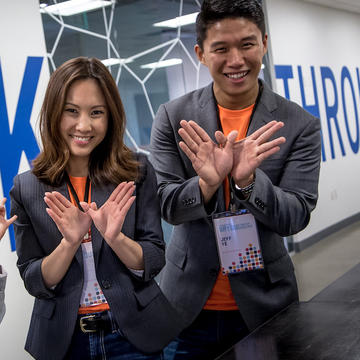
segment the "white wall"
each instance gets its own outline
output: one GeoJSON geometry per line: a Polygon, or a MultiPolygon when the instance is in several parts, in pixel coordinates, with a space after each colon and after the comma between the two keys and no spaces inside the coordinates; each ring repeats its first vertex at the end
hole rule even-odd
{"type": "MultiPolygon", "coordinates": [[[[353,13],[296,0],[266,0],[267,13],[274,65],[287,65],[291,67],[294,77],[288,79],[289,98],[303,106],[300,88],[298,66],[301,67],[304,84],[305,99],[308,105],[315,105],[315,96],[311,73],[311,66],[314,71],[323,136],[324,152],[327,161],[322,161],[319,188],[319,200],[309,225],[306,229],[293,238],[298,242],[330,226],[359,212],[360,191],[358,189],[360,174],[360,153],[352,150],[346,128],[345,115],[346,114],[351,139],[354,143],[355,151],[359,149],[356,140],[359,136],[360,106],[360,49],[359,45],[360,25],[360,14],[353,13]],[[343,155],[334,123],[334,119],[330,119],[333,139],[334,158],[332,157],[331,150],[326,105],[324,93],[326,93],[328,108],[334,105],[336,98],[338,103],[336,115],[342,140],[345,155],[343,155]],[[326,79],[323,86],[321,67],[327,67],[334,76],[336,91],[331,80],[326,79]],[[345,66],[348,70],[353,87],[352,93],[349,78],[344,81],[344,91],[342,91],[342,79],[341,75],[345,66]],[[344,112],[343,93],[344,93],[346,112],[344,112]]],[[[285,95],[284,80],[278,78],[276,82],[278,94],[285,95]]]]}
{"type": "MultiPolygon", "coordinates": [[[[17,105],[25,68],[28,57],[44,57],[31,117],[31,125],[34,130],[45,88],[49,77],[43,30],[39,9],[39,0],[14,0],[0,2],[0,58],[9,123],[12,132],[17,105]]],[[[0,244],[0,262],[8,273],[5,299],[7,311],[0,327],[0,359],[27,359],[31,358],[23,349],[28,328],[33,302],[33,298],[26,292],[16,266],[16,253],[11,251],[9,237],[7,233],[0,244]]],[[[19,171],[23,171],[29,168],[28,162],[23,152],[19,171]]],[[[11,157],[12,150],[2,148],[1,157],[11,157]]],[[[0,176],[0,198],[4,195],[0,176]]],[[[27,139],[21,139],[21,144],[26,143],[27,139]]],[[[0,134],[0,142],[2,142],[4,134],[0,134]]],[[[4,117],[0,119],[1,123],[5,121],[4,117]]],[[[9,206],[9,198],[6,205],[9,206]]]]}

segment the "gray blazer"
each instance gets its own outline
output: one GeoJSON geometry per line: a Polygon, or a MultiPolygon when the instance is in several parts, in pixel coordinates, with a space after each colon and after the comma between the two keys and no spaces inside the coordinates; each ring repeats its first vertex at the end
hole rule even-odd
{"type": "MultiPolygon", "coordinates": [[[[126,217],[123,227],[123,233],[138,242],[143,250],[145,267],[143,277],[137,277],[123,264],[101,236],[93,224],[91,226],[94,257],[97,278],[121,331],[128,340],[139,349],[145,352],[154,352],[163,348],[176,334],[171,325],[175,321],[175,312],[160,290],[154,279],[164,265],[164,245],[161,226],[159,205],[156,194],[156,183],[154,171],[146,158],[142,158],[142,178],[136,185],[136,199],[126,217]]],[[[77,317],[83,281],[83,259],[80,247],[65,276],[53,291],[45,286],[41,273],[41,261],[56,248],[62,237],[55,224],[46,212],[46,205],[43,199],[45,191],[57,190],[69,199],[66,183],[56,188],[46,185],[38,180],[30,171],[15,177],[11,194],[11,213],[19,215],[14,225],[19,272],[29,293],[35,297],[35,301],[25,348],[32,355],[38,359],[63,359],[70,344],[77,317]]],[[[114,189],[115,185],[93,186],[91,190],[91,200],[102,206],[114,189]]]]}
{"type": "Polygon", "coordinates": [[[5,306],[5,288],[7,276],[6,271],[5,273],[3,267],[2,269],[2,273],[0,273],[0,324],[5,314],[6,307],[5,306]]]}
{"type": "MultiPolygon", "coordinates": [[[[316,205],[321,149],[319,119],[315,118],[297,105],[272,92],[267,85],[263,83],[263,89],[248,130],[248,135],[272,120],[283,121],[285,125],[275,136],[286,136],[286,143],[282,145],[280,151],[264,161],[256,171],[255,185],[250,198],[246,201],[235,198],[238,208],[247,208],[255,217],[258,229],[265,267],[265,271],[255,271],[229,275],[232,291],[241,314],[250,330],[255,328],[291,303],[298,299],[297,286],[292,262],[284,245],[282,237],[294,234],[305,228],[309,221],[311,212],[316,205]]],[[[157,174],[158,186],[162,215],[166,221],[175,226],[166,253],[166,265],[161,273],[160,286],[166,296],[185,320],[185,326],[190,324],[202,309],[215,283],[219,270],[219,261],[210,214],[225,211],[224,193],[223,186],[219,189],[208,206],[204,206],[198,183],[198,177],[194,170],[190,161],[178,146],[180,139],[178,132],[180,119],[195,120],[215,141],[214,134],[219,128],[217,106],[211,85],[193,92],[161,106],[158,111],[153,126],[151,137],[151,160],[157,174]]]]}

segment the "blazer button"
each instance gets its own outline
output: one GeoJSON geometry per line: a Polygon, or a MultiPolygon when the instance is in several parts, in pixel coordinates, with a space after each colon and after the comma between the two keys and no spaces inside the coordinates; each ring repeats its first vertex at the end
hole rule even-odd
{"type": "Polygon", "coordinates": [[[108,280],[103,280],[102,283],[103,288],[105,289],[109,289],[111,286],[111,282],[108,280]]]}

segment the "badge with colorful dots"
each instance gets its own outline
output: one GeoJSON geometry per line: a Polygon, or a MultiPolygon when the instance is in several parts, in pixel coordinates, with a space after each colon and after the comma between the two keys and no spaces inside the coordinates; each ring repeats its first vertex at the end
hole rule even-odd
{"type": "Polygon", "coordinates": [[[242,210],[235,213],[229,212],[213,215],[213,223],[217,241],[217,246],[223,275],[233,274],[242,272],[260,270],[264,269],[263,259],[259,241],[258,233],[255,219],[253,215],[246,210],[242,210]]]}

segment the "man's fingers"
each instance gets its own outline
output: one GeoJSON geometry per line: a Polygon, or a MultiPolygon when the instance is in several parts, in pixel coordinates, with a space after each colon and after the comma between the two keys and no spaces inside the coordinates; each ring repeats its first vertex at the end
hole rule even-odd
{"type": "Polygon", "coordinates": [[[271,127],[269,128],[260,135],[257,139],[258,143],[263,144],[261,143],[265,143],[269,139],[280,129],[285,125],[281,122],[278,122],[271,127]]]}
{"type": "Polygon", "coordinates": [[[272,134],[277,131],[282,127],[284,126],[283,122],[279,122],[275,120],[273,120],[268,123],[260,128],[250,135],[248,137],[252,139],[252,140],[256,140],[270,129],[272,129],[272,134]]]}
{"type": "Polygon", "coordinates": [[[190,135],[186,129],[182,128],[181,127],[178,131],[179,134],[183,140],[183,141],[189,148],[192,152],[197,153],[197,152],[199,148],[198,142],[194,141],[192,136],[190,135]]]}
{"type": "Polygon", "coordinates": [[[224,147],[226,143],[227,139],[225,135],[221,131],[217,131],[216,130],[215,135],[216,140],[220,146],[224,147]]]}
{"type": "Polygon", "coordinates": [[[186,155],[193,164],[196,160],[196,156],[195,155],[186,144],[185,142],[181,141],[179,142],[179,146],[181,149],[186,155]]]}
{"type": "Polygon", "coordinates": [[[270,150],[265,151],[258,155],[258,159],[259,163],[263,162],[266,159],[280,150],[280,147],[278,146],[276,146],[269,149],[270,150]]]}
{"type": "Polygon", "coordinates": [[[238,135],[238,131],[237,130],[233,130],[228,134],[227,138],[228,142],[231,142],[229,143],[234,144],[238,135]]]}
{"type": "Polygon", "coordinates": [[[198,128],[202,129],[198,125],[192,121],[186,122],[188,121],[182,120],[180,122],[181,128],[179,129],[179,133],[182,137],[184,141],[188,141],[190,140],[194,142],[197,145],[203,142],[203,141],[198,133],[198,128]],[[186,135],[184,139],[183,136],[186,135]]]}
{"type": "Polygon", "coordinates": [[[195,122],[191,120],[188,123],[198,136],[203,142],[211,141],[211,139],[205,130],[201,127],[195,122]]]}
{"type": "Polygon", "coordinates": [[[279,147],[282,144],[286,142],[286,141],[285,137],[280,137],[273,140],[260,145],[258,148],[258,154],[262,154],[270,150],[275,147],[279,147]]]}

